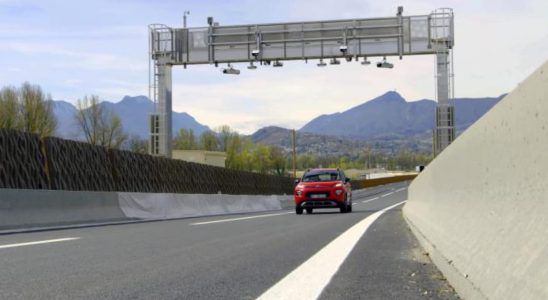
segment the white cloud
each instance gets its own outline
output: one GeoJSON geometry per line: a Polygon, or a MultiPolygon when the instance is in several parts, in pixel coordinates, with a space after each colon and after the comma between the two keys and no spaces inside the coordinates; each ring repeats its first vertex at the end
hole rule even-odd
{"type": "Polygon", "coordinates": [[[45,58],[52,60],[54,66],[62,68],[76,68],[88,70],[97,70],[110,71],[114,70],[131,71],[138,71],[145,72],[149,69],[145,60],[141,61],[133,61],[124,57],[106,53],[82,51],[48,43],[11,42],[5,45],[8,50],[30,56],[37,57],[41,60],[45,58]]]}
{"type": "MultiPolygon", "coordinates": [[[[342,0],[335,3],[325,0],[283,0],[263,3],[259,6],[250,0],[224,2],[204,1],[171,2],[123,1],[119,2],[97,1],[87,2],[59,1],[40,10],[27,10],[2,16],[0,23],[0,64],[4,70],[11,70],[12,77],[0,73],[5,84],[18,84],[25,80],[41,80],[51,93],[66,98],[70,95],[98,93],[101,98],[114,100],[126,95],[147,94],[147,57],[146,25],[151,22],[172,23],[178,26],[182,23],[180,11],[188,9],[192,11],[190,23],[204,25],[205,16],[212,15],[224,24],[228,20],[233,24],[345,18],[357,18],[395,15],[397,6],[404,5],[404,15],[427,14],[439,7],[454,7],[456,36],[455,58],[456,84],[456,97],[495,96],[510,91],[531,72],[548,58],[548,2],[544,0],[528,0],[522,1],[400,0],[371,1],[363,0],[342,0]]],[[[241,65],[242,75],[236,77],[224,76],[211,66],[191,66],[186,70],[174,67],[174,110],[187,112],[212,128],[225,123],[247,133],[266,125],[282,125],[286,127],[299,127],[311,119],[321,114],[343,111],[390,90],[396,90],[409,100],[434,97],[434,61],[432,56],[405,57],[403,61],[392,59],[396,66],[391,70],[383,70],[354,63],[318,69],[314,63],[290,62],[282,69],[264,68],[251,72],[241,65]]],[[[25,6],[32,7],[42,5],[40,1],[25,1],[25,6]]],[[[0,4],[17,2],[0,0],[0,4]]]]}

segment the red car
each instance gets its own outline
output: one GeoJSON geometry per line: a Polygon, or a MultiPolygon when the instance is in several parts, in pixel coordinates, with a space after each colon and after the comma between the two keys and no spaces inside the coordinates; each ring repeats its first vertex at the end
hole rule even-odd
{"type": "Polygon", "coordinates": [[[306,171],[301,179],[296,180],[297,185],[294,190],[294,198],[296,214],[302,214],[305,209],[309,215],[316,208],[339,208],[341,213],[352,212],[352,195],[350,179],[345,176],[343,171],[338,169],[312,169],[306,171]]]}

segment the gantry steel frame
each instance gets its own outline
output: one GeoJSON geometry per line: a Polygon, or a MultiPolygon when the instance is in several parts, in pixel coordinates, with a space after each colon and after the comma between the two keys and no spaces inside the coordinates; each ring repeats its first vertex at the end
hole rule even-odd
{"type": "Polygon", "coordinates": [[[437,102],[436,127],[433,132],[433,148],[435,154],[439,153],[455,139],[454,121],[452,49],[454,45],[454,12],[448,8],[438,9],[427,15],[403,16],[403,7],[398,7],[397,15],[393,17],[262,24],[221,26],[210,17],[208,21],[209,26],[194,28],[173,28],[159,24],[149,25],[149,96],[155,103],[155,112],[150,115],[150,133],[149,154],[171,157],[172,123],[172,65],[184,65],[209,64],[217,66],[221,64],[243,63],[280,66],[284,60],[303,60],[320,59],[319,66],[323,66],[323,59],[330,59],[336,63],[338,58],[349,61],[363,59],[367,65],[367,57],[379,57],[396,56],[401,59],[407,55],[436,55],[436,98],[437,102]]]}

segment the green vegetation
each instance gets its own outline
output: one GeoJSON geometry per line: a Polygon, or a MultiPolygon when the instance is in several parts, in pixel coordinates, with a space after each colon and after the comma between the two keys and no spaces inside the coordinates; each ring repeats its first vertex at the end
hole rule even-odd
{"type": "Polygon", "coordinates": [[[297,156],[297,169],[303,169],[321,167],[328,167],[330,168],[339,167],[343,169],[369,169],[382,168],[390,170],[413,171],[417,165],[427,165],[432,159],[432,155],[428,153],[415,153],[404,151],[395,154],[375,153],[371,151],[365,151],[357,156],[320,156],[313,154],[302,154],[297,156]]]}
{"type": "Polygon", "coordinates": [[[57,122],[53,112],[51,96],[45,94],[39,86],[25,82],[18,88],[10,86],[0,89],[0,128],[13,129],[36,134],[42,137],[50,136],[54,135],[57,126],[57,122]]]}
{"type": "Polygon", "coordinates": [[[195,150],[222,151],[227,153],[226,167],[231,169],[258,172],[264,174],[274,174],[283,175],[286,173],[287,159],[285,153],[278,147],[252,143],[249,137],[243,136],[234,131],[228,126],[221,126],[214,132],[210,131],[202,133],[199,137],[195,137],[192,130],[182,129],[177,133],[173,140],[173,149],[178,150],[195,150]]]}
{"type": "MultiPolygon", "coordinates": [[[[232,169],[250,171],[268,174],[288,175],[292,167],[292,155],[280,147],[253,143],[250,138],[239,134],[225,125],[216,129],[216,133],[211,131],[203,133],[200,137],[195,137],[192,130],[181,129],[173,139],[173,148],[179,150],[197,150],[220,151],[227,152],[226,167],[232,169]]],[[[429,153],[400,152],[393,154],[386,154],[365,149],[360,155],[322,156],[312,153],[303,153],[297,155],[296,165],[298,170],[321,167],[339,167],[343,169],[361,169],[384,168],[388,170],[414,170],[417,165],[426,165],[433,159],[429,153]]]]}
{"type": "Polygon", "coordinates": [[[174,149],[185,150],[194,150],[198,149],[198,145],[196,141],[196,138],[192,129],[187,129],[181,128],[173,140],[173,147],[174,149]]]}

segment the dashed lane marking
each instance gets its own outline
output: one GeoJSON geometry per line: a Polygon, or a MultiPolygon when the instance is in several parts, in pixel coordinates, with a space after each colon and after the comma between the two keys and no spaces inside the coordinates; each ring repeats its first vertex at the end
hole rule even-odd
{"type": "Polygon", "coordinates": [[[18,247],[36,245],[54,243],[68,241],[77,240],[81,238],[79,237],[68,237],[70,238],[65,238],[46,240],[29,242],[21,243],[14,244],[0,245],[0,249],[4,249],[18,247]]]}
{"type": "Polygon", "coordinates": [[[293,214],[295,212],[285,212],[283,213],[269,214],[253,216],[248,217],[234,218],[218,220],[212,221],[200,222],[189,224],[192,225],[202,225],[220,223],[237,221],[244,220],[259,218],[260,218],[283,215],[289,214],[293,214]]]}
{"type": "Polygon", "coordinates": [[[380,197],[377,197],[367,200],[362,201],[362,203],[366,203],[380,199],[380,197]]]}

